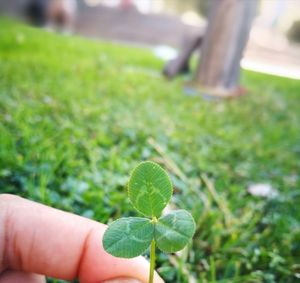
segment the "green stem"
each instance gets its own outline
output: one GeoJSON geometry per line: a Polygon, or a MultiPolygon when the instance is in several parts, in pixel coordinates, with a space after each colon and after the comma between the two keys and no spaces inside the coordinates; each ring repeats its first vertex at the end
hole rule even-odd
{"type": "Polygon", "coordinates": [[[151,242],[150,255],[150,268],[149,279],[148,283],[153,283],[154,274],[155,264],[155,242],[154,238],[151,242]]]}

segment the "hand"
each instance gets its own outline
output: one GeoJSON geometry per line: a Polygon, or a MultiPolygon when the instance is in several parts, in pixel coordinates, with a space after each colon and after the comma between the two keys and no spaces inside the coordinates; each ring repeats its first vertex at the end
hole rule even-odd
{"type": "MultiPolygon", "coordinates": [[[[106,253],[102,246],[102,237],[106,228],[106,225],[75,215],[45,206],[13,195],[3,194],[0,198],[0,283],[16,282],[21,283],[25,282],[36,283],[45,282],[44,275],[66,280],[79,279],[81,283],[94,283],[121,278],[134,278],[144,283],[148,281],[149,263],[142,257],[131,259],[116,258],[106,253]]],[[[155,278],[155,283],[164,283],[156,273],[155,278]]]]}

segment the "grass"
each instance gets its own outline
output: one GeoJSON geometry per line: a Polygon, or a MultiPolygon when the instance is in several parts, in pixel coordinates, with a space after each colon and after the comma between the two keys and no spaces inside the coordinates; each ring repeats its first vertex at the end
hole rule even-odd
{"type": "Polygon", "coordinates": [[[29,28],[2,18],[0,37],[0,191],[16,194],[106,223],[121,216],[136,215],[126,198],[126,184],[130,171],[142,160],[148,159],[160,162],[170,173],[176,188],[171,205],[190,210],[197,221],[197,231],[192,244],[180,254],[166,255],[158,254],[158,270],[167,282],[298,282],[300,275],[300,176],[300,111],[299,100],[300,82],[248,72],[243,72],[243,84],[248,90],[248,95],[234,100],[211,101],[196,97],[184,96],[182,91],[183,79],[168,82],[159,75],[163,63],[148,50],[114,44],[61,36],[29,28]],[[269,200],[252,196],[246,192],[250,183],[269,183],[279,191],[279,197],[269,200]]]}

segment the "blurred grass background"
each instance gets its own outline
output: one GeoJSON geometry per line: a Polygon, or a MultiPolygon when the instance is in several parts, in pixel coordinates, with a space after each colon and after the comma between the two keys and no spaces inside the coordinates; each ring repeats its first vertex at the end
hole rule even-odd
{"type": "Polygon", "coordinates": [[[179,254],[167,255],[159,254],[158,270],[167,282],[298,282],[300,275],[300,193],[299,189],[300,149],[300,109],[299,102],[300,82],[249,72],[243,72],[243,85],[249,90],[247,95],[233,100],[213,101],[182,95],[183,78],[169,83],[159,75],[164,62],[156,59],[150,50],[76,38],[64,37],[20,25],[6,19],[0,19],[0,192],[12,193],[106,223],[121,216],[136,215],[126,196],[126,184],[130,172],[141,160],[150,159],[158,162],[170,172],[176,189],[171,205],[190,210],[197,221],[197,232],[191,245],[179,254]],[[268,183],[279,191],[279,196],[272,199],[264,199],[252,196],[246,192],[250,183],[268,183]]]}

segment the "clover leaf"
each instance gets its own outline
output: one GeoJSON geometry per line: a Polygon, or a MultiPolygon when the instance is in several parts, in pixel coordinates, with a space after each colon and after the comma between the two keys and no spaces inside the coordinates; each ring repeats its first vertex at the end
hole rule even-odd
{"type": "Polygon", "coordinates": [[[159,219],[155,226],[155,233],[154,235],[158,248],[164,252],[172,253],[180,250],[184,248],[189,241],[193,235],[195,231],[195,224],[191,214],[184,210],[178,210],[170,213],[164,216],[159,219]]]}
{"type": "Polygon", "coordinates": [[[158,217],[161,215],[162,211],[169,202],[173,192],[172,185],[169,177],[165,171],[157,164],[153,162],[148,161],[142,163],[134,169],[131,175],[128,186],[128,190],[129,198],[135,208],[140,212],[146,216],[151,217],[158,217]]]}
{"type": "Polygon", "coordinates": [[[104,249],[109,253],[117,257],[130,258],[135,257],[143,253],[149,246],[153,238],[154,232],[154,226],[149,219],[136,217],[128,217],[119,219],[111,223],[105,234],[103,241],[104,249]]]}
{"type": "Polygon", "coordinates": [[[184,210],[177,210],[163,216],[161,216],[163,210],[170,200],[173,192],[172,183],[167,173],[157,164],[151,161],[147,161],[139,164],[132,172],[128,185],[128,193],[130,201],[137,211],[149,218],[135,217],[122,218],[115,221],[110,224],[103,237],[103,248],[110,254],[117,257],[130,258],[138,256],[145,252],[151,244],[150,257],[150,264],[149,283],[153,283],[153,279],[155,264],[155,249],[156,245],[162,252],[175,252],[181,250],[190,240],[194,234],[195,230],[195,223],[191,214],[184,210]]]}

